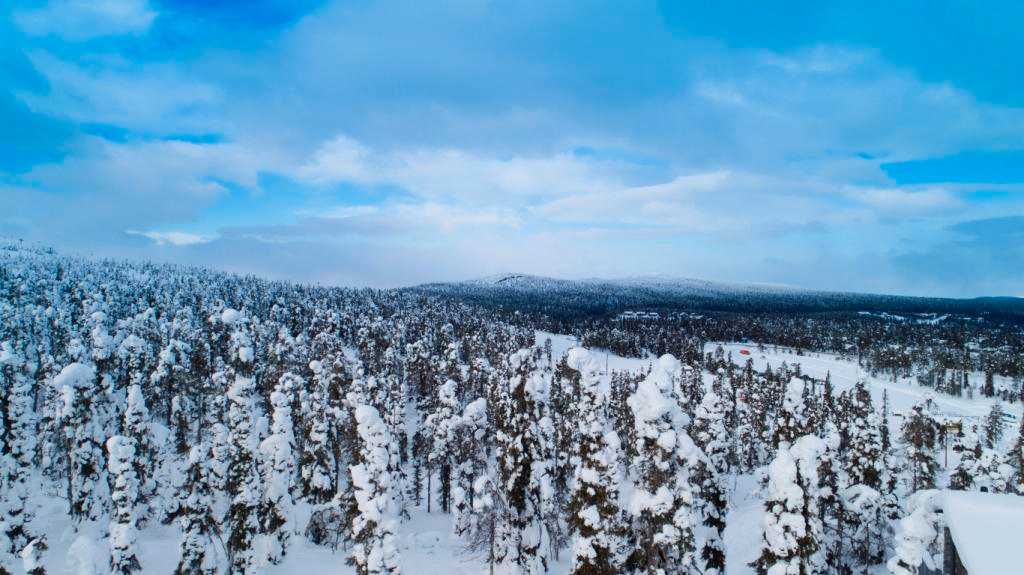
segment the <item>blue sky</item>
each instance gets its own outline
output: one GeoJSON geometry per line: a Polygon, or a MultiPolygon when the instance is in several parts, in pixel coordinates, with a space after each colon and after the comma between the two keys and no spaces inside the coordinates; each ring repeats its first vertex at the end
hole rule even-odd
{"type": "Polygon", "coordinates": [[[1020,73],[1024,39],[1014,28],[1024,17],[1018,2],[855,2],[497,2],[466,0],[438,3],[350,1],[52,0],[5,3],[0,21],[0,234],[34,240],[78,253],[192,263],[275,277],[334,284],[389,286],[515,271],[568,277],[666,275],[790,284],[818,288],[953,296],[1024,295],[1024,83],[1020,73]]]}

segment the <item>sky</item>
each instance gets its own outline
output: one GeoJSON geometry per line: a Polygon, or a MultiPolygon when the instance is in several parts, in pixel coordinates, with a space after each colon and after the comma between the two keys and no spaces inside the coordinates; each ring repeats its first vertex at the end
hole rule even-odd
{"type": "Polygon", "coordinates": [[[388,287],[514,272],[573,278],[655,275],[796,285],[812,288],[941,296],[1024,295],[1024,34],[1024,3],[935,0],[828,2],[634,2],[453,0],[439,3],[306,0],[14,0],[0,9],[0,236],[44,243],[69,253],[194,264],[269,277],[336,285],[388,287]]]}

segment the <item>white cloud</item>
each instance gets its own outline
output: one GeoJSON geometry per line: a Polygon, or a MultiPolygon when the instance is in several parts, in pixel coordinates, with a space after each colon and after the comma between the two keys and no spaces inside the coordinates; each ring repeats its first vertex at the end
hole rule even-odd
{"type": "Polygon", "coordinates": [[[147,31],[158,13],[151,9],[146,0],[50,0],[47,4],[38,9],[14,13],[14,20],[27,34],[38,36],[53,34],[75,41],[110,35],[137,34],[147,31]]]}
{"type": "Polygon", "coordinates": [[[172,64],[154,64],[142,67],[134,67],[116,58],[103,59],[90,65],[62,60],[44,51],[28,52],[29,61],[47,81],[49,88],[46,92],[20,91],[16,95],[34,111],[81,122],[110,124],[136,130],[179,133],[191,130],[214,133],[222,127],[223,116],[219,115],[221,99],[219,90],[212,85],[196,80],[172,64]]]}
{"type": "Polygon", "coordinates": [[[293,172],[296,177],[306,182],[320,185],[341,182],[365,184],[394,184],[424,198],[460,198],[476,201],[486,198],[520,198],[528,196],[555,196],[611,190],[622,185],[621,176],[615,166],[608,166],[569,154],[499,156],[452,148],[422,148],[410,150],[382,151],[374,150],[345,135],[339,135],[319,147],[310,160],[293,172]]]}
{"type": "Polygon", "coordinates": [[[958,210],[964,208],[964,202],[949,190],[943,187],[925,187],[921,188],[913,187],[903,188],[891,187],[887,188],[875,187],[845,187],[843,193],[851,199],[869,206],[887,215],[915,215],[919,216],[952,210],[958,210]]]}
{"type": "Polygon", "coordinates": [[[148,231],[126,230],[125,233],[148,238],[154,241],[157,245],[188,246],[206,243],[214,240],[214,237],[185,232],[175,231],[164,232],[156,231],[148,231]]]}

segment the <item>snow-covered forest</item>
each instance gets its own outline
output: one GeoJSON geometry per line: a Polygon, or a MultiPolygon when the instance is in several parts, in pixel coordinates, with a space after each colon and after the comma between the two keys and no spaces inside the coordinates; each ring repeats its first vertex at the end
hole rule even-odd
{"type": "Polygon", "coordinates": [[[181,574],[305,573],[720,574],[913,573],[936,562],[942,523],[929,502],[939,488],[1024,494],[1024,360],[1020,323],[983,315],[897,315],[855,310],[769,311],[735,311],[546,313],[461,298],[459,290],[355,290],[275,282],[195,268],[65,257],[43,248],[4,244],[0,263],[0,573],[181,574]]]}

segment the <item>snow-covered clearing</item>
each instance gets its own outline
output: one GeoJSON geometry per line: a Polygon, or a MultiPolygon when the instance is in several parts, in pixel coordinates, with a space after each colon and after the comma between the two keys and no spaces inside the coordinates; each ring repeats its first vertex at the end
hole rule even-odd
{"type": "MultiPolygon", "coordinates": [[[[888,391],[889,398],[893,411],[899,415],[926,398],[931,397],[940,413],[952,417],[977,418],[987,414],[995,400],[981,397],[971,399],[954,397],[927,389],[908,379],[902,379],[894,383],[887,377],[873,377],[858,366],[855,361],[846,360],[832,354],[809,352],[799,355],[785,348],[766,347],[764,351],[759,351],[756,345],[737,343],[708,343],[705,352],[713,352],[720,344],[736,365],[742,366],[748,358],[753,360],[754,369],[761,372],[769,365],[775,369],[784,362],[792,366],[799,363],[802,373],[821,380],[829,373],[836,393],[852,388],[859,378],[867,381],[875,402],[881,402],[884,391],[888,391]]],[[[1016,418],[1021,415],[1021,408],[1019,403],[1007,404],[1003,407],[1016,418]]],[[[982,372],[970,373],[972,384],[979,385],[985,376],[982,372]]]]}
{"type": "MultiPolygon", "coordinates": [[[[399,529],[400,564],[404,574],[432,574],[473,575],[487,572],[484,559],[464,550],[458,540],[451,535],[450,516],[439,512],[415,511],[409,521],[402,524],[399,529]]],[[[104,530],[99,526],[85,524],[77,533],[69,523],[63,501],[56,498],[47,498],[39,515],[38,524],[45,529],[50,548],[44,559],[47,573],[84,575],[108,573],[106,563],[110,554],[106,547],[106,542],[80,537],[80,533],[98,534],[104,530]],[[76,559],[69,559],[72,554],[82,557],[94,556],[93,569],[76,559]]],[[[339,549],[336,553],[328,548],[309,544],[302,536],[292,537],[292,544],[282,565],[271,566],[260,572],[269,575],[346,575],[355,573],[355,568],[346,565],[347,552],[339,549]]],[[[145,573],[172,573],[178,563],[180,534],[176,527],[157,525],[144,528],[139,535],[139,557],[145,573]]]]}

